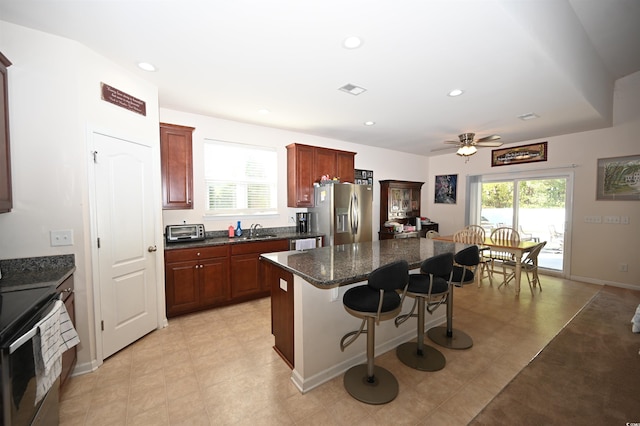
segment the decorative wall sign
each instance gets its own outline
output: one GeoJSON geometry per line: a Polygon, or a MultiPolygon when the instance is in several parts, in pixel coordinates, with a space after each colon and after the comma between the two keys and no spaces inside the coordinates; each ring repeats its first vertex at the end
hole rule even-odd
{"type": "Polygon", "coordinates": [[[497,166],[535,162],[542,161],[547,161],[547,141],[539,143],[507,148],[492,150],[492,167],[497,166]]]}
{"type": "Polygon", "coordinates": [[[597,189],[596,200],[640,200],[640,155],[634,156],[616,157],[610,158],[598,159],[597,180],[597,189]]]}
{"type": "Polygon", "coordinates": [[[435,178],[435,198],[434,202],[444,204],[456,204],[457,192],[457,179],[458,175],[436,175],[435,178]]]}
{"type": "Polygon", "coordinates": [[[143,101],[117,89],[105,83],[101,82],[101,99],[136,113],[146,116],[146,103],[143,101]]]}

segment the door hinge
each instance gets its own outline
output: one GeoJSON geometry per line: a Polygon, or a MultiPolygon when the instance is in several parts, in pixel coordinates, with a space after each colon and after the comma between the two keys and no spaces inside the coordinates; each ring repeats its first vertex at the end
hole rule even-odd
{"type": "Polygon", "coordinates": [[[104,322],[105,321],[101,320],[101,331],[104,331],[104,322]]]}
{"type": "Polygon", "coordinates": [[[97,241],[97,248],[100,248],[101,246],[100,242],[100,238],[98,236],[97,241]]]}

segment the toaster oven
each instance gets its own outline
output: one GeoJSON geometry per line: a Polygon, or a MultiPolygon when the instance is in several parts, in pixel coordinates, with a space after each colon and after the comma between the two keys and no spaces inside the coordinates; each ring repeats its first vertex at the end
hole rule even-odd
{"type": "Polygon", "coordinates": [[[180,225],[170,225],[166,226],[165,238],[168,243],[177,242],[200,241],[205,240],[205,230],[203,224],[184,224],[180,225]]]}

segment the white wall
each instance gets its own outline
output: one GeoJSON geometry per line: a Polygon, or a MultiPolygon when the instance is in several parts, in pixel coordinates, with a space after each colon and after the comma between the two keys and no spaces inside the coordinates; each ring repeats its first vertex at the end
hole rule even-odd
{"type": "MultiPolygon", "coordinates": [[[[76,263],[75,281],[77,327],[81,340],[78,365],[89,365],[96,359],[92,279],[88,171],[90,156],[87,143],[88,132],[93,129],[155,145],[159,171],[158,88],[128,73],[76,42],[0,21],[0,50],[14,64],[8,68],[10,132],[14,209],[9,213],[0,215],[0,258],[6,259],[67,254],[74,254],[76,263]],[[147,117],[142,116],[100,100],[100,82],[104,82],[147,102],[147,117]],[[70,228],[74,235],[74,246],[50,247],[49,231],[70,228]]],[[[160,229],[156,238],[163,241],[160,229]]],[[[158,178],[157,197],[161,192],[158,178]]],[[[158,271],[163,271],[161,259],[158,271]]],[[[161,205],[158,199],[158,218],[161,205]]]]}
{"type": "Polygon", "coordinates": [[[573,208],[570,267],[572,277],[595,283],[610,283],[640,288],[640,246],[637,239],[640,234],[640,201],[596,201],[597,159],[640,154],[640,72],[617,81],[614,97],[614,127],[539,140],[525,141],[521,145],[548,140],[548,161],[541,163],[533,163],[495,168],[491,168],[491,148],[481,148],[466,164],[464,159],[453,154],[433,157],[429,159],[428,203],[426,211],[430,212],[432,219],[439,222],[441,233],[452,233],[465,225],[464,201],[467,195],[466,176],[496,173],[510,173],[516,176],[520,172],[575,165],[574,171],[573,208]],[[458,174],[458,200],[457,205],[433,204],[434,175],[458,174]],[[630,217],[630,225],[594,224],[584,222],[584,216],[626,215],[630,217]],[[619,263],[628,263],[628,272],[618,272],[619,263]]]}
{"type": "MultiPolygon", "coordinates": [[[[338,140],[311,136],[299,133],[268,128],[165,109],[160,109],[160,121],[173,124],[195,127],[193,135],[194,195],[194,210],[165,210],[163,214],[165,224],[192,223],[204,223],[206,231],[225,230],[231,224],[235,225],[237,220],[241,220],[244,228],[258,222],[265,227],[276,227],[293,225],[289,220],[298,211],[306,211],[306,209],[287,208],[287,175],[286,146],[292,143],[298,143],[356,152],[355,161],[355,168],[373,170],[374,174],[374,201],[373,234],[376,240],[379,229],[379,180],[394,179],[424,182],[427,177],[427,157],[398,153],[391,150],[367,147],[338,140]],[[203,144],[204,138],[273,147],[277,147],[279,172],[278,181],[278,215],[255,217],[251,216],[216,219],[204,219],[205,198],[203,144]]],[[[422,203],[426,202],[426,191],[422,191],[422,203]]]]}

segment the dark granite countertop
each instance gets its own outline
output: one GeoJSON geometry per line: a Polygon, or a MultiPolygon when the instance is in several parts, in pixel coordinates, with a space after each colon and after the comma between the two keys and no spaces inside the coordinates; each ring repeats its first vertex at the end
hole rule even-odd
{"type": "Polygon", "coordinates": [[[245,230],[241,237],[230,238],[227,236],[209,236],[208,234],[206,239],[202,241],[189,242],[169,243],[165,241],[164,248],[166,250],[215,246],[231,244],[238,244],[254,242],[284,239],[293,240],[297,239],[314,238],[324,234],[308,233],[303,234],[295,232],[288,232],[264,230],[261,229],[256,237],[249,238],[249,230],[245,230]]]}
{"type": "Polygon", "coordinates": [[[75,255],[58,255],[56,256],[50,256],[27,258],[0,260],[0,270],[2,274],[0,281],[0,291],[4,292],[21,290],[33,288],[53,286],[55,287],[61,283],[75,271],[75,255]]]}
{"type": "Polygon", "coordinates": [[[465,245],[422,238],[408,238],[349,244],[325,247],[304,251],[292,251],[262,254],[261,258],[297,275],[319,288],[329,288],[364,281],[372,271],[380,266],[399,260],[406,260],[409,264],[410,269],[418,268],[425,259],[442,253],[459,251],[465,245]]]}

